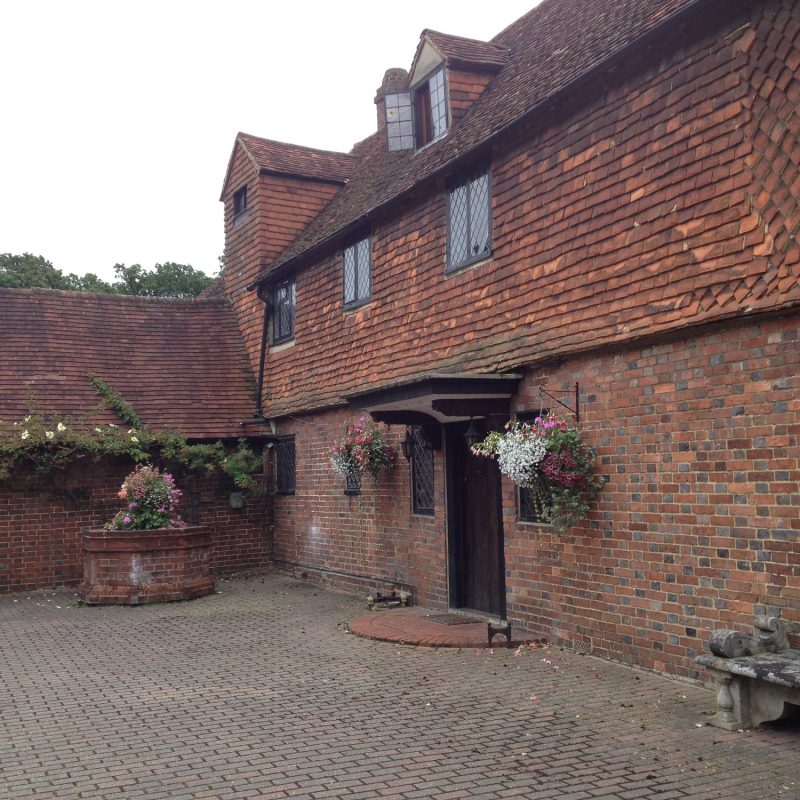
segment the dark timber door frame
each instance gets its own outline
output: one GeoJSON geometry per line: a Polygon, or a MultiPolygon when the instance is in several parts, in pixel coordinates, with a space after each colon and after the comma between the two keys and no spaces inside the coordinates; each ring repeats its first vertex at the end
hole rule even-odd
{"type": "Polygon", "coordinates": [[[451,607],[473,609],[494,617],[506,618],[504,543],[502,521],[502,503],[500,473],[495,460],[472,455],[463,437],[468,423],[453,423],[445,427],[447,499],[449,603],[451,607]]]}

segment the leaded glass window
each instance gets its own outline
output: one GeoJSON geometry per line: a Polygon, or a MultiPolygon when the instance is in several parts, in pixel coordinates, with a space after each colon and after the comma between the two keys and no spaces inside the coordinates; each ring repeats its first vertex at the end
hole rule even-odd
{"type": "Polygon", "coordinates": [[[294,336],[296,295],[294,279],[281,282],[276,287],[274,293],[273,324],[273,343],[279,343],[291,340],[294,336]]]}
{"type": "Polygon", "coordinates": [[[444,72],[443,68],[432,75],[428,82],[429,87],[430,99],[432,134],[432,138],[436,139],[445,133],[447,129],[447,107],[445,91],[444,72]]]}
{"type": "Polygon", "coordinates": [[[533,491],[529,487],[520,486],[518,489],[518,516],[520,521],[527,522],[542,522],[539,506],[536,502],[533,491]]]}
{"type": "Polygon", "coordinates": [[[279,440],[275,445],[275,454],[276,478],[275,482],[276,492],[280,494],[292,494],[295,492],[296,480],[296,467],[295,440],[293,438],[279,440]]]}
{"type": "Polygon", "coordinates": [[[422,430],[419,426],[413,426],[408,429],[408,435],[412,443],[411,471],[412,475],[412,505],[414,514],[434,515],[434,468],[433,451],[422,430]]]}
{"type": "Polygon", "coordinates": [[[371,296],[371,269],[370,238],[366,237],[353,245],[345,249],[343,253],[343,264],[344,306],[355,306],[367,302],[371,296]]]}
{"type": "Polygon", "coordinates": [[[446,133],[448,125],[447,102],[444,66],[435,72],[416,89],[414,94],[415,114],[415,130],[417,147],[422,147],[430,142],[435,140],[446,133]]]}
{"type": "Polygon", "coordinates": [[[346,474],[345,483],[345,489],[344,493],[347,495],[359,495],[361,488],[361,481],[360,474],[356,472],[346,474]]]}
{"type": "Polygon", "coordinates": [[[488,172],[483,172],[454,187],[449,193],[448,264],[448,270],[455,269],[486,257],[491,253],[490,185],[488,172]]]}
{"type": "Polygon", "coordinates": [[[403,93],[389,94],[385,95],[385,104],[386,124],[389,152],[414,148],[414,132],[412,96],[410,92],[403,93]]]}

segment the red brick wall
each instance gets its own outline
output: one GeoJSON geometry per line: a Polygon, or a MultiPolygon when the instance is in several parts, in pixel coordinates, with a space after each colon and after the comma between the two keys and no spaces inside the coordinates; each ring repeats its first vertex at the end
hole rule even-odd
{"type": "MultiPolygon", "coordinates": [[[[725,324],[683,339],[577,357],[550,367],[531,367],[514,402],[516,411],[539,410],[541,383],[572,403],[574,382],[580,382],[582,428],[598,450],[598,470],[609,479],[587,523],[559,538],[543,525],[517,522],[517,490],[505,479],[503,499],[508,612],[512,622],[553,641],[570,643],[598,655],[694,678],[693,656],[702,650],[712,628],[749,630],[755,613],[778,613],[800,622],[800,316],[796,316],[725,324]]],[[[426,518],[410,514],[410,470],[403,456],[375,490],[366,482],[362,497],[343,496],[343,482],[328,465],[329,449],[355,414],[341,410],[280,420],[280,434],[296,434],[297,494],[275,499],[275,564],[357,593],[380,585],[380,581],[358,580],[340,572],[385,578],[384,584],[413,584],[419,604],[447,608],[445,493],[442,450],[435,454],[436,517],[426,518]]],[[[403,428],[390,428],[398,438],[403,428]]]]}
{"type": "Polygon", "coordinates": [[[782,613],[787,619],[800,620],[800,317],[795,317],[727,326],[683,340],[573,359],[553,368],[532,370],[522,386],[516,410],[539,409],[538,383],[565,390],[581,382],[581,422],[598,448],[600,470],[610,478],[588,523],[574,534],[556,538],[543,526],[516,522],[516,494],[506,481],[504,501],[509,615],[531,630],[581,645],[598,655],[694,677],[692,657],[703,649],[712,628],[751,629],[754,613],[782,613]]]}
{"type": "MultiPolygon", "coordinates": [[[[414,586],[416,601],[425,604],[446,604],[446,547],[442,534],[445,524],[444,484],[441,453],[435,455],[435,517],[414,515],[411,510],[409,464],[399,451],[394,470],[383,474],[376,487],[369,477],[363,478],[360,496],[344,496],[344,480],[335,473],[330,464],[330,448],[341,438],[348,423],[356,421],[359,414],[338,410],[279,421],[279,434],[296,436],[297,489],[295,495],[275,496],[275,561],[277,565],[358,593],[377,588],[381,590],[397,582],[414,586]]],[[[388,430],[396,445],[405,429],[395,425],[388,430]]]]}
{"type": "Polygon", "coordinates": [[[800,90],[796,67],[800,55],[799,8],[787,2],[766,4],[769,11],[781,10],[779,48],[769,20],[701,42],[608,90],[601,102],[597,86],[579,104],[583,111],[541,118],[516,140],[499,146],[492,162],[493,252],[491,259],[455,274],[445,276],[446,188],[442,184],[373,227],[373,292],[371,304],[354,313],[343,312],[341,254],[323,260],[297,274],[296,347],[269,355],[267,414],[278,415],[335,403],[343,394],[438,370],[485,372],[512,370],[516,365],[757,310],[783,307],[800,302],[800,258],[794,236],[800,224],[800,147],[795,98],[800,90]]]}
{"type": "MultiPolygon", "coordinates": [[[[0,485],[0,592],[29,590],[76,584],[82,579],[81,528],[98,527],[110,519],[120,506],[116,494],[131,465],[112,462],[94,463],[88,461],[52,478],[22,482],[21,476],[12,484],[0,485]]],[[[229,508],[229,488],[212,477],[193,481],[178,479],[179,486],[184,492],[181,513],[190,522],[189,504],[191,491],[199,492],[199,515],[197,523],[213,529],[212,571],[217,575],[262,567],[269,563],[271,549],[264,499],[246,499],[243,511],[229,508]]]]}

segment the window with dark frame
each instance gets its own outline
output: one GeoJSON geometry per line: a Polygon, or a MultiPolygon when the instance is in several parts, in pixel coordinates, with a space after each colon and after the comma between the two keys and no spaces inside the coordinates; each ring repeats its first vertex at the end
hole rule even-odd
{"type": "Polygon", "coordinates": [[[420,148],[442,136],[447,131],[448,121],[444,66],[441,66],[420,85],[414,92],[414,116],[416,139],[416,146],[420,148]]]}
{"type": "Polygon", "coordinates": [[[247,186],[244,186],[236,191],[233,196],[233,208],[234,218],[241,216],[247,209],[247,186]]]}
{"type": "Polygon", "coordinates": [[[371,241],[368,236],[343,250],[343,271],[344,307],[354,307],[366,303],[371,297],[371,241]]]}
{"type": "Polygon", "coordinates": [[[408,436],[411,440],[412,445],[411,466],[412,494],[412,506],[414,514],[433,516],[434,512],[434,463],[433,450],[420,426],[411,426],[408,430],[408,436]]]}
{"type": "Polygon", "coordinates": [[[448,220],[447,271],[454,270],[485,258],[491,254],[491,213],[490,182],[488,170],[474,175],[451,189],[448,196],[448,220]]]}
{"type": "Polygon", "coordinates": [[[346,474],[345,483],[345,487],[344,494],[353,496],[361,494],[361,481],[360,474],[356,472],[346,474]]]}
{"type": "Polygon", "coordinates": [[[275,444],[275,489],[277,494],[294,494],[296,486],[296,455],[294,438],[278,440],[275,444]]]}
{"type": "Polygon", "coordinates": [[[277,284],[274,291],[273,302],[273,343],[277,344],[288,341],[294,338],[296,294],[294,278],[277,284]]]}
{"type": "MultiPolygon", "coordinates": [[[[518,486],[518,518],[520,522],[543,523],[538,505],[535,500],[534,492],[529,487],[518,486]]],[[[532,422],[536,417],[541,416],[547,413],[547,408],[537,412],[521,412],[516,414],[516,419],[520,422],[532,422]]]]}

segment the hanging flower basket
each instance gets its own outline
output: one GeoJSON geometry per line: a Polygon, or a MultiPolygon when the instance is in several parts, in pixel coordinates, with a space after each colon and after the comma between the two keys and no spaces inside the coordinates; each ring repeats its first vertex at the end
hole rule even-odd
{"type": "Polygon", "coordinates": [[[554,532],[561,534],[584,519],[603,484],[602,480],[594,474],[595,450],[582,441],[578,428],[569,426],[563,418],[549,414],[536,418],[532,423],[510,422],[505,426],[505,432],[492,432],[482,441],[472,447],[472,452],[477,455],[497,458],[500,470],[516,484],[530,489],[542,521],[552,525],[554,532]]]}
{"type": "Polygon", "coordinates": [[[357,423],[348,425],[345,435],[331,450],[331,465],[338,474],[344,477],[368,473],[376,482],[382,472],[393,467],[396,455],[395,450],[385,439],[385,431],[362,415],[357,423]]]}

